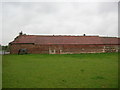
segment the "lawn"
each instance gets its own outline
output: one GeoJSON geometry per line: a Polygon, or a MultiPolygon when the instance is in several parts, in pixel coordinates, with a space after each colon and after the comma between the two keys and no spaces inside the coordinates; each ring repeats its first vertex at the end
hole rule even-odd
{"type": "Polygon", "coordinates": [[[59,55],[39,54],[18,55],[4,55],[2,61],[3,59],[3,63],[2,70],[3,68],[2,84],[3,88],[118,88],[118,54],[116,53],[104,53],[100,54],[73,54],[59,55]]]}

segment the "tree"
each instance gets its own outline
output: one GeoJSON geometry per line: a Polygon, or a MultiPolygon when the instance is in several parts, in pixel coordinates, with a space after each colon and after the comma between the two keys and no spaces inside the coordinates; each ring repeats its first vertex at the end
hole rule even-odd
{"type": "Polygon", "coordinates": [[[2,50],[5,51],[9,51],[9,46],[5,45],[7,46],[2,46],[2,50]]]}
{"type": "Polygon", "coordinates": [[[2,49],[2,47],[0,43],[0,52],[2,49]]]}

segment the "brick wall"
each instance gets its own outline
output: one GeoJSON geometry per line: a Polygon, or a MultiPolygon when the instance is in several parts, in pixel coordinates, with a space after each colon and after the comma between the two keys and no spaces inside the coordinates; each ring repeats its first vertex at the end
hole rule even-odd
{"type": "Polygon", "coordinates": [[[28,53],[31,53],[38,54],[36,53],[40,54],[38,53],[45,54],[72,54],[87,53],[96,53],[111,52],[117,52],[118,50],[118,45],[74,45],[76,44],[70,45],[44,45],[34,44],[36,45],[32,44],[13,44],[11,45],[10,46],[10,53],[13,54],[17,54],[19,50],[19,49],[23,49],[24,48],[28,49],[28,53]]]}
{"type": "Polygon", "coordinates": [[[19,49],[23,49],[24,48],[28,49],[28,53],[33,53],[34,47],[36,47],[32,44],[13,44],[11,45],[10,46],[10,53],[13,54],[17,54],[19,50],[19,49]]]}

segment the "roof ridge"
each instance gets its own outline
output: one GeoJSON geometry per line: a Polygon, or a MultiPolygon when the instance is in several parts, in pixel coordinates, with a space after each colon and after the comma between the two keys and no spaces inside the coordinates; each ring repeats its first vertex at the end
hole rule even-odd
{"type": "Polygon", "coordinates": [[[100,37],[98,36],[84,36],[72,35],[21,35],[24,36],[30,36],[43,37],[50,37],[48,36],[53,37],[61,37],[59,36],[64,37],[100,37]]]}
{"type": "Polygon", "coordinates": [[[116,39],[117,38],[111,38],[107,37],[107,38],[96,36],[82,36],[68,35],[53,35],[55,36],[51,35],[20,35],[19,41],[15,40],[14,39],[13,43],[29,43],[44,44],[50,44],[48,43],[55,44],[107,44],[105,43],[110,44],[117,44],[116,39]]]}

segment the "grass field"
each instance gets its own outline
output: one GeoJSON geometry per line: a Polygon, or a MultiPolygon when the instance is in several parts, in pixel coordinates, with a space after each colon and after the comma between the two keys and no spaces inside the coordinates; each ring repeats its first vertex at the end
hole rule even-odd
{"type": "Polygon", "coordinates": [[[40,54],[32,55],[34,54],[24,55],[4,55],[3,58],[3,69],[2,84],[3,88],[117,88],[118,86],[118,54],[116,53],[105,53],[101,54],[82,54],[54,55],[40,54]]]}

